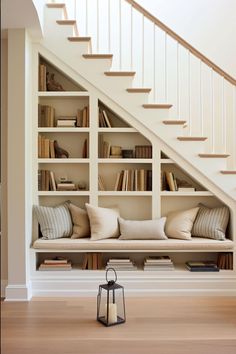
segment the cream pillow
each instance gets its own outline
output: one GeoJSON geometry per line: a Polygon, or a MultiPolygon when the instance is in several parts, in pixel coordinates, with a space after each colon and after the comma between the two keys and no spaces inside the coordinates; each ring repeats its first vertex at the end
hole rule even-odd
{"type": "Polygon", "coordinates": [[[149,240],[153,239],[160,240],[167,239],[167,238],[165,234],[164,229],[166,218],[167,217],[163,217],[159,219],[149,220],[136,221],[132,220],[125,220],[121,218],[119,218],[120,231],[121,235],[118,239],[129,240],[149,240]]]}
{"type": "Polygon", "coordinates": [[[92,206],[91,204],[85,203],[90,223],[91,235],[91,240],[97,240],[109,238],[114,238],[119,236],[119,227],[118,222],[119,212],[117,208],[105,208],[92,206]]]}
{"type": "Polygon", "coordinates": [[[200,207],[196,207],[191,209],[182,211],[174,212],[168,214],[166,223],[165,228],[165,232],[168,237],[173,238],[188,240],[192,239],[191,238],[191,232],[195,218],[196,218],[199,208],[200,207]]]}
{"type": "Polygon", "coordinates": [[[90,229],[89,220],[87,212],[83,209],[71,203],[70,202],[69,207],[69,208],[73,224],[73,235],[70,237],[73,239],[85,237],[90,237],[90,229]]]}

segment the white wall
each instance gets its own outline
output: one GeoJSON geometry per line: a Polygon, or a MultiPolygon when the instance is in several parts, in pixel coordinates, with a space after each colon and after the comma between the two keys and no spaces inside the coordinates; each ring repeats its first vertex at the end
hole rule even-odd
{"type": "Polygon", "coordinates": [[[201,52],[221,68],[235,78],[236,76],[236,43],[235,39],[236,29],[236,0],[146,0],[135,0],[142,6],[184,39],[201,52]]]}

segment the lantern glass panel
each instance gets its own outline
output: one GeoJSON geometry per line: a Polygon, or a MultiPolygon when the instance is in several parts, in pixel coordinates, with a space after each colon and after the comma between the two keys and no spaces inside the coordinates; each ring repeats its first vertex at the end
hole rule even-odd
{"type": "Polygon", "coordinates": [[[115,284],[115,287],[100,287],[100,296],[98,296],[98,319],[105,324],[109,326],[110,325],[119,324],[117,323],[122,323],[125,321],[125,317],[124,298],[123,287],[117,286],[115,284]]]}

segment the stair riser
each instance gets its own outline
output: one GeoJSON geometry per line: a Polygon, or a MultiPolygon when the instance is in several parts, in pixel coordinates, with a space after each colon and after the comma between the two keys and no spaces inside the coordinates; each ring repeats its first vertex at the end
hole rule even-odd
{"type": "Polygon", "coordinates": [[[47,23],[52,23],[50,24],[56,23],[57,20],[64,20],[65,18],[63,9],[59,9],[56,8],[52,9],[46,9],[45,14],[44,21],[45,25],[47,23]]]}
{"type": "Polygon", "coordinates": [[[46,22],[44,27],[45,29],[45,33],[47,33],[47,37],[54,38],[55,41],[63,40],[73,36],[76,35],[75,31],[75,27],[72,25],[58,25],[54,19],[54,22],[46,22]]]}

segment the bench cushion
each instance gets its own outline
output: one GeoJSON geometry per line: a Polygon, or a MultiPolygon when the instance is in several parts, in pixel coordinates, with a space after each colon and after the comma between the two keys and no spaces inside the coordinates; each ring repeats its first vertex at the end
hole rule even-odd
{"type": "Polygon", "coordinates": [[[192,240],[180,240],[176,239],[160,240],[129,240],[109,239],[105,239],[97,241],[93,241],[89,238],[73,239],[64,238],[53,240],[48,240],[38,239],[34,242],[33,247],[34,249],[55,250],[66,251],[70,250],[89,251],[145,251],[174,250],[197,250],[201,251],[206,250],[232,250],[234,247],[234,243],[228,239],[221,241],[196,237],[192,237],[192,240]]]}

